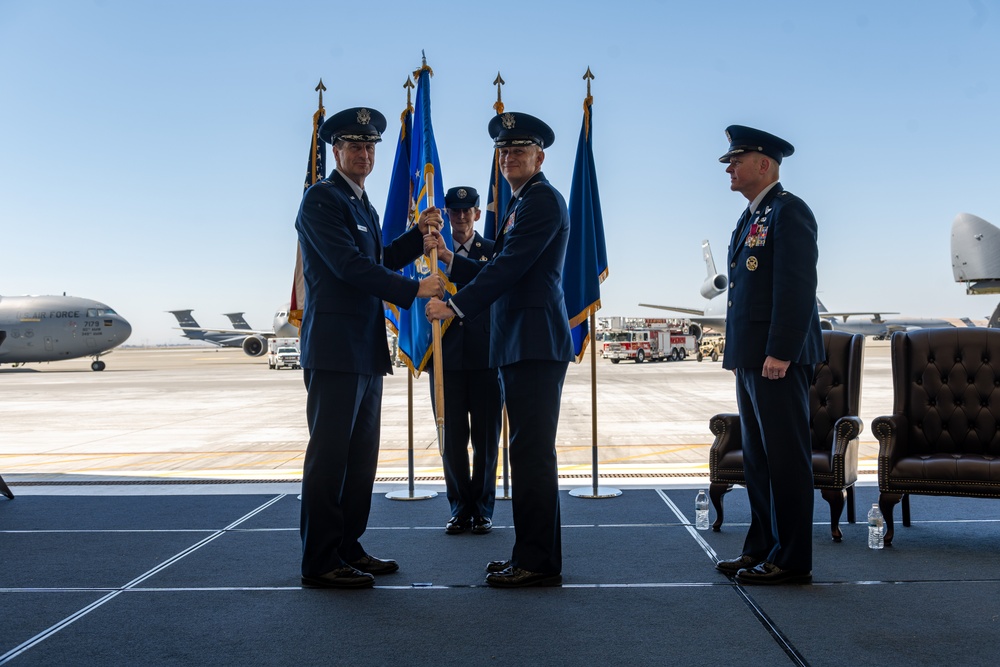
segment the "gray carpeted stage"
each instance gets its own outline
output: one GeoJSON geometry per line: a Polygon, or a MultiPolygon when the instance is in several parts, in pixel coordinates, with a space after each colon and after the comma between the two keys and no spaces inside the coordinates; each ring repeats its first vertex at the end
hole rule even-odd
{"type": "Polygon", "coordinates": [[[306,590],[299,586],[298,502],[295,495],[20,496],[0,504],[0,664],[27,665],[473,665],[488,664],[541,665],[622,664],[695,665],[996,664],[993,640],[1000,638],[1000,576],[996,567],[1000,533],[1000,504],[988,500],[912,497],[913,527],[903,528],[897,506],[895,546],[879,552],[867,550],[864,519],[878,489],[858,487],[858,524],[843,523],[844,542],[830,541],[826,504],[817,495],[813,586],[739,587],[713,569],[714,558],[738,556],[749,516],[744,489],[737,488],[726,497],[727,522],[719,534],[692,529],[695,488],[626,489],[620,498],[596,500],[563,496],[564,587],[496,591],[483,585],[486,561],[508,557],[513,537],[509,503],[499,500],[492,534],[445,536],[448,509],[444,495],[426,501],[398,502],[377,494],[364,544],[373,555],[399,559],[401,572],[378,579],[376,590],[346,591],[306,590]]]}

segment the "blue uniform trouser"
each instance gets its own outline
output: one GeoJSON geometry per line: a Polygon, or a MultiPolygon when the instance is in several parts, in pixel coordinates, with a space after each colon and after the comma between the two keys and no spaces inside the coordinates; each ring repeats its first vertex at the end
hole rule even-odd
{"type": "MultiPolygon", "coordinates": [[[[445,435],[443,465],[447,494],[453,517],[492,517],[495,503],[497,460],[502,412],[502,399],[497,369],[444,371],[445,435]],[[471,438],[472,459],[471,474],[468,449],[471,438]]],[[[435,386],[432,379],[430,385],[432,405],[436,411],[435,386]]]]}
{"type": "Polygon", "coordinates": [[[814,497],[809,416],[809,392],[814,366],[792,363],[783,379],[770,380],[761,376],[761,369],[736,369],[737,401],[740,417],[746,486],[751,509],[751,523],[742,553],[785,569],[807,571],[812,570],[812,525],[814,497]]]}
{"type": "Polygon", "coordinates": [[[308,369],[303,370],[307,393],[306,413],[310,436],[304,459],[300,531],[302,542],[302,575],[318,576],[363,557],[365,552],[359,541],[367,526],[378,459],[383,376],[308,369]]]}
{"type": "Polygon", "coordinates": [[[569,362],[529,360],[501,367],[500,375],[510,428],[509,452],[512,483],[512,507],[515,532],[515,542],[511,557],[512,565],[533,572],[554,574],[561,573],[561,527],[556,450],[555,445],[562,389],[569,362]]]}

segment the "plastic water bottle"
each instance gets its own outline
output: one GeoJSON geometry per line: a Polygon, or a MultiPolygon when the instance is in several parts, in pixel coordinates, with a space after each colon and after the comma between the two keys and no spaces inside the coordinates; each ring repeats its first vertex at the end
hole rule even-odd
{"type": "Polygon", "coordinates": [[[709,500],[705,490],[699,490],[695,500],[696,520],[696,529],[704,531],[709,529],[709,500]]]}
{"type": "Polygon", "coordinates": [[[884,545],[885,524],[883,516],[877,503],[873,503],[872,508],[868,514],[868,547],[871,549],[882,549],[884,545]]]}

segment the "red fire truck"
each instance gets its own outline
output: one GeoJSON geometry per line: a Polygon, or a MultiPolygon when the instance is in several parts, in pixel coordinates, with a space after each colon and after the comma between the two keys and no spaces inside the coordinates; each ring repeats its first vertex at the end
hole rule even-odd
{"type": "Polygon", "coordinates": [[[624,359],[641,363],[646,360],[658,361],[669,360],[684,360],[687,356],[695,354],[697,341],[695,336],[680,331],[658,328],[629,328],[625,329],[608,329],[603,332],[602,349],[602,356],[615,364],[624,359]]]}

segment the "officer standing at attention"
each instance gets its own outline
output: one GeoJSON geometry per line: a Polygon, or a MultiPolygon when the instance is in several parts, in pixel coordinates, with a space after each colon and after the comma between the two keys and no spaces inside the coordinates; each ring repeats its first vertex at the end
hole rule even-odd
{"type": "Polygon", "coordinates": [[[732,235],[728,254],[730,279],[726,323],[726,344],[723,367],[735,371],[747,492],[753,516],[741,556],[718,562],[716,567],[742,584],[810,583],[812,579],[812,523],[814,499],[809,416],[809,392],[815,364],[825,359],[817,306],[817,222],[805,202],[783,189],[778,179],[781,160],[794,152],[792,144],[771,134],[735,124],[726,130],[730,150],[720,158],[731,178],[731,190],[741,193],[749,202],[732,235]]]}
{"type": "MultiPolygon", "coordinates": [[[[496,488],[496,474],[502,411],[502,400],[497,368],[490,365],[490,313],[485,311],[477,317],[453,321],[443,336],[445,431],[443,465],[451,516],[445,527],[446,534],[460,534],[469,529],[476,535],[491,532],[496,488]],[[470,476],[468,448],[471,435],[472,465],[470,476]]],[[[464,186],[450,188],[445,195],[445,205],[451,225],[454,253],[441,244],[438,259],[450,265],[455,253],[484,264],[493,254],[494,243],[474,231],[474,223],[480,219],[479,196],[475,188],[464,186]]],[[[434,385],[430,382],[432,406],[435,400],[434,385]]]]}
{"type": "Polygon", "coordinates": [[[494,116],[488,127],[499,154],[501,171],[514,193],[489,262],[483,265],[469,258],[454,256],[450,278],[466,286],[446,301],[432,298],[424,309],[429,319],[446,320],[455,316],[467,320],[491,310],[490,365],[498,367],[510,426],[510,459],[513,482],[512,507],[516,540],[510,559],[488,563],[486,583],[493,587],[561,586],[561,528],[556,451],[555,446],[562,389],[568,365],[574,354],[562,286],[562,273],[570,229],[566,201],[541,173],[545,149],[553,144],[555,134],[544,122],[527,114],[510,112],[494,116]]]}
{"type": "Polygon", "coordinates": [[[392,372],[385,332],[383,301],[409,308],[416,297],[442,296],[444,283],[438,273],[418,282],[395,272],[423,253],[423,234],[442,225],[439,209],[430,208],[421,213],[417,226],[383,247],[378,217],[363,186],[374,165],[375,147],[387,125],[383,114],[369,108],[353,108],[339,112],[325,121],[318,134],[331,145],[337,168],[331,176],[311,186],[304,195],[296,223],[302,256],[306,293],[300,332],[302,373],[307,391],[306,413],[310,436],[304,460],[301,512],[302,584],[313,587],[340,588],[372,587],[375,576],[398,571],[397,561],[379,559],[367,553],[359,541],[367,526],[378,457],[383,376],[392,372]]]}

